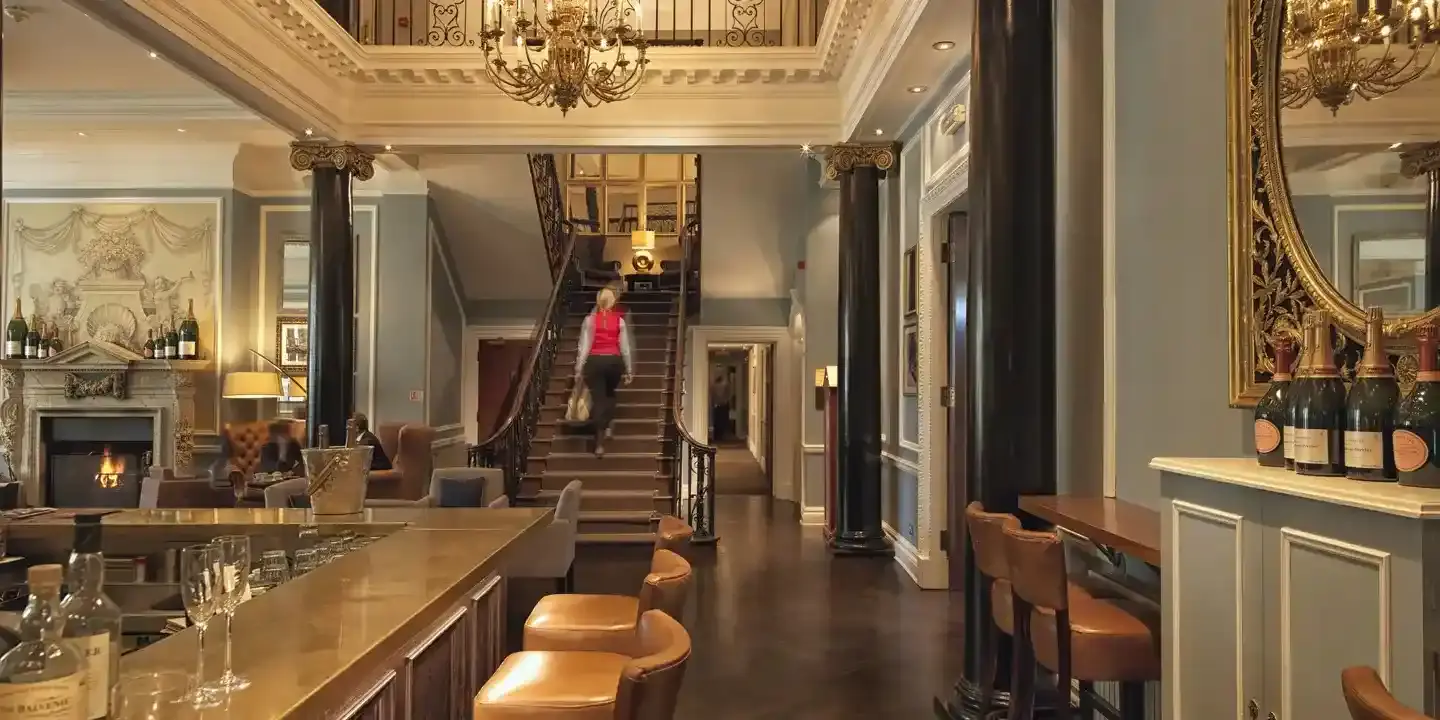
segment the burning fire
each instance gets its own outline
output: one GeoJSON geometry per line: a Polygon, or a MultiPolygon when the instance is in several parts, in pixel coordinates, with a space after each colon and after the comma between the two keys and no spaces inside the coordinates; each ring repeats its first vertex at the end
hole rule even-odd
{"type": "Polygon", "coordinates": [[[125,470],[125,461],[121,458],[113,457],[109,446],[105,446],[103,450],[99,469],[95,477],[97,484],[103,488],[115,488],[120,486],[125,470]]]}

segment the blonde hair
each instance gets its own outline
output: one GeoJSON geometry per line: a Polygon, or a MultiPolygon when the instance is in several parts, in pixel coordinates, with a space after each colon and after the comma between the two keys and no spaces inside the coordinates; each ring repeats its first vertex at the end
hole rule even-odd
{"type": "Polygon", "coordinates": [[[616,292],[611,287],[605,287],[598,292],[596,298],[596,306],[601,309],[610,309],[616,304],[617,300],[616,292]]]}

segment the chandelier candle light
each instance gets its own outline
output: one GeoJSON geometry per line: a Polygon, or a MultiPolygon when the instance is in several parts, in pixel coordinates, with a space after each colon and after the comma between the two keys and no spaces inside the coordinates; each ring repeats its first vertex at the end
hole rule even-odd
{"type": "Polygon", "coordinates": [[[1314,98],[1334,113],[1357,97],[1370,100],[1394,91],[1424,74],[1440,46],[1440,0],[1392,0],[1384,13],[1379,2],[1368,3],[1364,12],[1355,0],[1289,0],[1285,6],[1283,53],[1288,60],[1305,59],[1306,66],[1281,71],[1279,100],[1286,108],[1300,108],[1314,98]]]}
{"type": "Polygon", "coordinates": [[[546,0],[544,18],[532,18],[520,7],[525,0],[487,0],[479,39],[489,77],[508,97],[534,106],[559,107],[564,115],[583,102],[588,107],[625,100],[633,95],[643,80],[648,45],[641,30],[641,11],[638,0],[546,0]]]}

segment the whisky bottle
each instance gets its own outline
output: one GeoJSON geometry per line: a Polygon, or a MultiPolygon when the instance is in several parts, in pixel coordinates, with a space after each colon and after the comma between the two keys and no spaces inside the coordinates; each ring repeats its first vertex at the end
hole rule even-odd
{"type": "Polygon", "coordinates": [[[19,632],[22,641],[0,658],[0,720],[74,719],[83,717],[81,711],[86,695],[84,666],[82,661],[62,639],[64,620],[60,603],[62,569],[58,564],[36,565],[28,569],[29,601],[21,616],[19,632]]]}
{"type": "Polygon", "coordinates": [[[185,360],[193,360],[198,358],[199,326],[194,314],[194,299],[188,301],[187,317],[180,325],[178,342],[179,358],[185,360]]]}
{"type": "Polygon", "coordinates": [[[15,308],[14,313],[7,326],[5,353],[6,359],[24,359],[26,340],[29,330],[21,309],[21,301],[18,297],[15,301],[15,308]]]}
{"type": "Polygon", "coordinates": [[[63,636],[67,645],[82,659],[86,674],[86,696],[81,720],[101,720],[108,716],[110,696],[114,683],[118,681],[118,670],[121,651],[121,609],[103,591],[105,562],[102,552],[101,515],[76,515],[74,522],[74,547],[68,563],[68,593],[61,605],[64,621],[63,636]]]}
{"type": "Polygon", "coordinates": [[[39,329],[39,316],[37,314],[32,316],[32,321],[26,336],[25,347],[25,357],[28,359],[39,359],[40,340],[39,329]]]}
{"type": "Polygon", "coordinates": [[[1295,471],[1301,474],[1324,476],[1340,476],[1345,475],[1343,425],[1345,410],[1346,389],[1335,363],[1331,340],[1331,326],[1328,313],[1317,310],[1308,320],[1313,323],[1312,334],[1311,369],[1309,379],[1310,389],[1303,400],[1297,398],[1293,413],[1295,431],[1294,452],[1295,471]]]}
{"type": "Polygon", "coordinates": [[[1383,310],[1371,307],[1367,313],[1365,350],[1346,401],[1344,440],[1346,477],[1357,480],[1378,481],[1392,481],[1397,479],[1392,449],[1395,414],[1399,398],[1399,391],[1393,368],[1386,353],[1383,310]]]}
{"type": "Polygon", "coordinates": [[[1437,332],[1433,324],[1420,328],[1418,335],[1418,371],[1415,385],[1397,407],[1392,445],[1392,453],[1400,485],[1413,487],[1440,488],[1440,468],[1433,452],[1440,440],[1440,374],[1436,363],[1437,332]]]}
{"type": "Polygon", "coordinates": [[[1256,405],[1254,413],[1254,433],[1257,456],[1260,465],[1270,467],[1285,467],[1288,455],[1284,429],[1287,424],[1291,370],[1295,347],[1289,337],[1276,337],[1273,343],[1276,366],[1266,393],[1256,405]]]}
{"type": "Polygon", "coordinates": [[[169,359],[180,359],[179,333],[176,326],[172,319],[169,329],[165,336],[166,357],[169,359]]]}
{"type": "Polygon", "coordinates": [[[1283,431],[1283,445],[1286,468],[1293,470],[1295,466],[1295,454],[1294,445],[1296,408],[1306,402],[1313,389],[1311,374],[1313,369],[1313,354],[1316,344],[1313,324],[1307,320],[1301,322],[1301,346],[1293,378],[1288,389],[1286,420],[1283,431]]]}
{"type": "Polygon", "coordinates": [[[147,339],[142,348],[142,354],[144,358],[151,359],[156,358],[156,346],[153,330],[147,330],[147,339]]]}

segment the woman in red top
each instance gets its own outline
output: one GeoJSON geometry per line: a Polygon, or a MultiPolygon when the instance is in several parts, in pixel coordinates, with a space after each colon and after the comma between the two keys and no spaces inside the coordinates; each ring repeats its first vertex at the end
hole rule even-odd
{"type": "Polygon", "coordinates": [[[604,440],[611,435],[610,425],[614,415],[617,389],[623,383],[629,383],[632,368],[630,335],[622,313],[616,309],[616,292],[608,287],[598,293],[595,309],[584,320],[581,330],[576,367],[577,378],[582,376],[591,396],[591,420],[596,440],[594,453],[598,457],[604,456],[604,440]]]}

